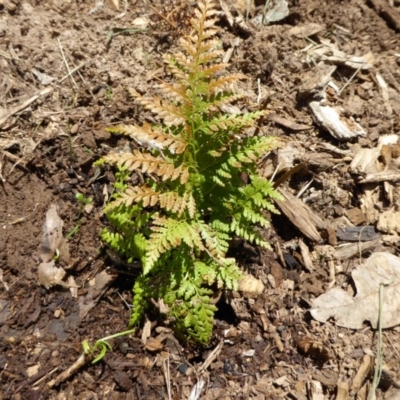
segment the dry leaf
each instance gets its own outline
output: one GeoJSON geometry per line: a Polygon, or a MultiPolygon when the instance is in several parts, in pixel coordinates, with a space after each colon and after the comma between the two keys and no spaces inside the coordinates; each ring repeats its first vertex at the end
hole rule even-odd
{"type": "Polygon", "coordinates": [[[393,208],[389,210],[381,213],[379,215],[377,227],[378,230],[387,233],[393,234],[400,233],[400,212],[395,210],[394,208],[393,208]]]}
{"type": "Polygon", "coordinates": [[[74,281],[70,281],[70,284],[66,284],[63,280],[66,274],[64,269],[55,265],[55,260],[54,260],[56,253],[64,261],[68,263],[70,259],[68,244],[64,238],[62,232],[63,222],[57,212],[57,207],[55,204],[51,204],[46,214],[46,219],[43,228],[43,242],[40,257],[42,261],[38,268],[38,273],[39,283],[48,289],[55,285],[60,285],[71,288],[77,287],[74,281]]]}
{"type": "Polygon", "coordinates": [[[364,321],[370,321],[373,328],[377,328],[379,312],[382,312],[382,328],[388,328],[400,324],[400,258],[388,253],[379,252],[374,254],[363,264],[353,270],[352,275],[357,291],[357,295],[353,297],[340,288],[334,288],[317,298],[313,303],[311,311],[311,315],[317,320],[321,322],[326,322],[329,318],[333,318],[338,326],[354,329],[362,329],[364,321]],[[379,297],[380,285],[384,285],[383,290],[383,295],[382,310],[380,310],[379,297]]]}
{"type": "Polygon", "coordinates": [[[79,297],[79,320],[82,320],[88,313],[97,303],[100,299],[103,294],[108,288],[117,276],[113,275],[104,270],[97,275],[91,282],[87,295],[79,297]]]}
{"type": "Polygon", "coordinates": [[[144,346],[145,344],[146,346],[147,341],[151,334],[151,321],[147,319],[146,320],[146,321],[143,328],[142,333],[141,340],[144,346]]]}
{"type": "Polygon", "coordinates": [[[163,347],[163,346],[162,342],[157,339],[151,337],[147,339],[145,346],[146,349],[150,351],[157,351],[162,349],[163,347]]]}
{"type": "Polygon", "coordinates": [[[38,270],[39,283],[47,289],[48,289],[55,285],[60,285],[65,286],[65,282],[62,281],[66,274],[66,272],[63,268],[55,266],[55,262],[53,260],[49,262],[44,262],[39,265],[38,270]]]}
{"type": "Polygon", "coordinates": [[[239,290],[245,293],[249,294],[253,294],[257,295],[261,294],[264,290],[264,285],[262,281],[249,274],[247,275],[246,275],[240,280],[239,285],[239,290]]]}
{"type": "Polygon", "coordinates": [[[43,262],[50,262],[54,257],[57,251],[58,251],[60,258],[64,261],[68,263],[70,259],[69,250],[68,244],[64,238],[62,233],[63,223],[57,212],[57,207],[55,204],[51,204],[46,214],[46,219],[43,228],[43,240],[42,251],[40,252],[40,256],[43,262]]]}
{"type": "Polygon", "coordinates": [[[326,344],[317,341],[313,338],[309,337],[304,337],[299,340],[297,344],[300,351],[304,355],[322,363],[324,363],[333,358],[333,354],[329,349],[326,344]]]}
{"type": "Polygon", "coordinates": [[[52,83],[52,82],[56,79],[52,77],[35,69],[36,68],[32,68],[31,71],[41,83],[45,86],[46,86],[52,83]]]}
{"type": "MultiPolygon", "coordinates": [[[[150,19],[146,17],[138,17],[133,20],[131,26],[135,29],[146,29],[148,28],[150,23],[150,19]]],[[[141,49],[141,50],[143,54],[143,49],[141,49]]]]}
{"type": "Polygon", "coordinates": [[[347,140],[359,136],[366,137],[367,135],[365,130],[355,121],[353,117],[345,115],[345,110],[341,107],[332,107],[327,105],[326,98],[322,98],[317,100],[310,102],[309,107],[318,125],[319,125],[329,132],[333,137],[339,140],[347,140]]]}

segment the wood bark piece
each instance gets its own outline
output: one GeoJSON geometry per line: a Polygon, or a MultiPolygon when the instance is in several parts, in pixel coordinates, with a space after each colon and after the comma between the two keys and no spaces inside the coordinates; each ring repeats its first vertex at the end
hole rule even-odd
{"type": "Polygon", "coordinates": [[[312,47],[308,54],[308,55],[313,57],[316,60],[320,62],[325,62],[330,65],[341,65],[346,66],[353,69],[368,70],[372,68],[375,60],[373,53],[370,52],[365,54],[362,56],[357,56],[348,54],[338,49],[330,40],[326,39],[320,38],[320,45],[312,47]]]}
{"type": "Polygon", "coordinates": [[[321,242],[322,238],[317,229],[324,229],[325,225],[324,221],[307,206],[304,202],[285,190],[281,189],[279,191],[283,197],[284,201],[279,200],[275,201],[282,212],[302,233],[314,242],[321,242]]]}
{"type": "Polygon", "coordinates": [[[363,179],[357,182],[362,184],[367,183],[373,183],[389,181],[395,182],[400,180],[400,173],[393,171],[384,171],[376,173],[370,174],[369,174],[363,179]]]}
{"type": "Polygon", "coordinates": [[[347,242],[357,242],[359,241],[364,242],[373,240],[379,238],[379,234],[375,230],[374,226],[363,226],[361,227],[351,227],[339,228],[337,231],[337,235],[340,240],[347,242]]]}
{"type": "Polygon", "coordinates": [[[366,378],[370,372],[372,367],[372,360],[371,356],[367,355],[364,355],[362,363],[352,383],[351,388],[351,393],[352,395],[357,393],[363,384],[366,378]]]}
{"type": "Polygon", "coordinates": [[[352,223],[357,226],[365,223],[366,221],[366,219],[364,213],[358,208],[354,208],[347,211],[347,216],[348,218],[351,222],[352,223]]]}
{"type": "Polygon", "coordinates": [[[304,267],[310,272],[314,271],[314,268],[310,252],[306,244],[300,238],[299,242],[299,246],[301,253],[303,259],[304,267]]]}
{"type": "Polygon", "coordinates": [[[378,147],[372,149],[364,148],[359,149],[355,155],[350,165],[350,171],[355,174],[366,174],[375,173],[380,171],[380,167],[378,161],[379,156],[380,157],[381,153],[381,149],[378,147]]]}
{"type": "Polygon", "coordinates": [[[392,208],[389,210],[385,211],[380,214],[378,219],[377,228],[380,231],[391,234],[396,234],[400,233],[400,212],[395,209],[396,208],[392,208]]]}
{"type": "Polygon", "coordinates": [[[76,360],[74,364],[73,364],[59,375],[59,376],[47,383],[47,386],[50,388],[56,387],[72,376],[81,368],[92,360],[94,358],[90,355],[87,355],[83,353],[82,353],[78,359],[76,360]]]}
{"type": "Polygon", "coordinates": [[[313,380],[309,382],[307,382],[307,384],[308,398],[312,400],[326,400],[325,396],[323,392],[322,384],[318,381],[313,380]]]}
{"type": "Polygon", "coordinates": [[[387,2],[383,0],[369,0],[368,3],[370,3],[374,9],[377,14],[386,21],[389,26],[398,32],[400,32],[400,14],[395,7],[392,6],[387,2]]]}
{"type": "Polygon", "coordinates": [[[276,114],[269,114],[267,119],[276,123],[294,131],[300,131],[305,130],[312,129],[312,126],[309,125],[299,124],[295,122],[279,116],[276,114]]]}
{"type": "Polygon", "coordinates": [[[315,23],[308,23],[305,25],[298,25],[292,28],[287,31],[288,35],[293,36],[295,36],[301,38],[309,37],[317,34],[325,30],[326,29],[325,25],[323,25],[315,23]]]}
{"type": "Polygon", "coordinates": [[[349,386],[347,382],[339,382],[337,385],[337,393],[336,400],[348,400],[349,396],[349,386]]]}
{"type": "Polygon", "coordinates": [[[351,117],[344,117],[344,110],[342,107],[333,107],[326,105],[325,99],[320,100],[310,102],[309,107],[317,123],[331,134],[335,138],[342,141],[351,139],[359,136],[366,137],[366,131],[351,117]]]}
{"type": "Polygon", "coordinates": [[[372,241],[356,243],[345,245],[337,249],[334,254],[335,259],[344,260],[350,259],[355,256],[359,256],[363,252],[372,249],[381,244],[381,240],[382,239],[378,238],[372,241]]]}

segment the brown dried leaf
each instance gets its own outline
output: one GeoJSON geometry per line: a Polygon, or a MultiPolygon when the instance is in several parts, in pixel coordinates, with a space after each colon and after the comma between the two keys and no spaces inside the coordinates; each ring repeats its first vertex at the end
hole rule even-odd
{"type": "Polygon", "coordinates": [[[239,285],[239,290],[245,293],[252,295],[257,295],[261,294],[264,290],[265,287],[263,283],[260,279],[255,278],[252,274],[247,274],[240,280],[239,285]]]}
{"type": "Polygon", "coordinates": [[[380,310],[379,298],[380,294],[380,286],[384,284],[383,291],[383,297],[382,328],[388,328],[400,324],[400,258],[388,253],[378,252],[370,256],[366,262],[352,271],[352,275],[357,291],[357,295],[353,297],[339,287],[335,287],[317,298],[313,303],[311,311],[311,315],[317,320],[321,322],[325,322],[332,317],[336,320],[336,325],[352,329],[361,329],[365,321],[370,321],[373,328],[377,329],[378,317],[380,310]]]}
{"type": "Polygon", "coordinates": [[[41,260],[45,262],[50,262],[53,258],[57,250],[59,253],[61,258],[68,263],[70,259],[68,243],[65,240],[62,233],[63,223],[57,212],[57,207],[55,204],[51,204],[46,214],[46,219],[43,228],[43,242],[42,249],[40,253],[41,260]]]}
{"type": "Polygon", "coordinates": [[[55,263],[53,260],[49,262],[44,262],[39,265],[38,269],[38,273],[39,283],[47,289],[49,289],[53,286],[58,285],[66,286],[66,283],[62,281],[66,275],[66,271],[61,267],[56,267],[55,263]]]}
{"type": "Polygon", "coordinates": [[[152,325],[150,320],[146,319],[146,321],[143,327],[142,336],[141,335],[141,340],[144,346],[147,342],[151,334],[151,325],[152,325]]]}
{"type": "Polygon", "coordinates": [[[148,351],[157,351],[162,350],[164,346],[162,342],[157,339],[150,337],[149,337],[146,342],[145,347],[148,351]]]}

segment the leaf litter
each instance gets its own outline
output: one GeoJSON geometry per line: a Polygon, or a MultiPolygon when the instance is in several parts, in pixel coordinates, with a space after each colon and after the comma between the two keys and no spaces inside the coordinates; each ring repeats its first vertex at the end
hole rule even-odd
{"type": "Polygon", "coordinates": [[[382,328],[389,328],[400,324],[400,258],[389,253],[378,252],[371,255],[365,262],[353,270],[351,274],[356,288],[357,294],[353,297],[349,292],[337,287],[331,289],[314,300],[310,313],[317,320],[321,322],[327,322],[331,317],[338,326],[353,329],[363,329],[365,321],[369,321],[375,330],[377,327],[379,313],[382,312],[382,328]],[[380,285],[384,286],[384,295],[382,305],[379,301],[380,285]]]}
{"type": "Polygon", "coordinates": [[[59,285],[70,288],[76,286],[73,281],[73,279],[67,283],[63,281],[66,275],[64,268],[56,266],[56,258],[62,260],[67,263],[70,261],[69,246],[63,235],[62,230],[64,224],[57,211],[57,207],[55,204],[51,204],[46,214],[46,218],[43,228],[43,242],[41,251],[39,255],[42,261],[38,267],[38,276],[40,284],[49,290],[52,286],[59,285]]]}

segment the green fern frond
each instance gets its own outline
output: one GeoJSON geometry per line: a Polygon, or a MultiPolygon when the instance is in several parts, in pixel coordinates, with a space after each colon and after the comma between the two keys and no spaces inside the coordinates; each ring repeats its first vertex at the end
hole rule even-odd
{"type": "Polygon", "coordinates": [[[214,118],[209,122],[198,128],[206,133],[210,134],[214,134],[219,131],[225,131],[229,129],[236,131],[242,128],[252,126],[255,120],[257,120],[260,116],[265,114],[262,110],[257,112],[244,114],[242,115],[222,115],[214,118]]]}
{"type": "Polygon", "coordinates": [[[198,223],[199,231],[201,236],[204,241],[206,247],[210,254],[217,259],[223,258],[228,250],[229,245],[228,240],[229,242],[230,237],[227,233],[219,230],[213,230],[208,224],[202,223],[198,223]]]}
{"type": "Polygon", "coordinates": [[[202,261],[195,261],[194,266],[194,271],[195,277],[194,275],[195,280],[200,282],[202,281],[208,284],[208,285],[212,285],[216,280],[217,274],[215,266],[215,264],[211,263],[209,265],[202,261]]]}
{"type": "Polygon", "coordinates": [[[233,101],[235,101],[243,97],[242,95],[238,94],[233,94],[229,92],[222,92],[222,91],[217,93],[213,93],[208,97],[207,102],[202,103],[198,108],[197,110],[200,114],[200,112],[204,112],[215,109],[222,106],[226,104],[230,104],[233,101]]]}
{"type": "Polygon", "coordinates": [[[234,214],[236,215],[232,218],[231,227],[231,231],[235,233],[236,236],[244,239],[249,242],[265,248],[270,250],[270,245],[265,241],[262,238],[251,226],[246,218],[239,214],[234,214]]]}
{"type": "Polygon", "coordinates": [[[152,293],[149,289],[149,283],[146,276],[142,275],[143,276],[139,276],[135,282],[133,289],[134,294],[133,298],[131,314],[129,324],[130,327],[136,326],[140,323],[149,304],[149,300],[152,293]]]}
{"type": "MultiPolygon", "coordinates": [[[[221,187],[225,187],[226,186],[223,180],[218,177],[217,175],[213,175],[212,178],[213,182],[217,185],[221,187]]],[[[216,173],[219,175],[219,171],[218,169],[216,173]]]]}
{"type": "Polygon", "coordinates": [[[232,258],[225,258],[223,266],[219,266],[217,270],[217,280],[219,287],[225,287],[231,290],[237,290],[239,281],[242,276],[242,274],[234,259],[232,258]]]}
{"type": "MultiPolygon", "coordinates": [[[[190,247],[203,251],[204,247],[196,225],[194,227],[186,221],[163,217],[155,217],[153,221],[152,231],[148,243],[148,251],[147,255],[148,265],[153,266],[163,253],[164,253],[179,246],[183,243],[190,247]]],[[[148,273],[150,271],[144,271],[144,274],[148,273]]]]}

